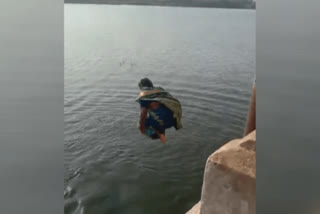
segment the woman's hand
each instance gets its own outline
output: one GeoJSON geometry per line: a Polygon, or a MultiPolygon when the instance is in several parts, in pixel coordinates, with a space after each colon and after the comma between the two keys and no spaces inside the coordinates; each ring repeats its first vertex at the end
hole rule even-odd
{"type": "Polygon", "coordinates": [[[144,127],[140,126],[140,130],[142,134],[145,134],[146,132],[146,128],[143,126],[144,127]]]}

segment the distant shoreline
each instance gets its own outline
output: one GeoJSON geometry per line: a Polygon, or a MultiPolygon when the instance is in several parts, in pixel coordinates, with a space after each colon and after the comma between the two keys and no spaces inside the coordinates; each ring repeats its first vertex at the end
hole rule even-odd
{"type": "Polygon", "coordinates": [[[209,8],[230,9],[243,9],[254,10],[256,9],[256,5],[238,5],[234,3],[228,2],[229,3],[223,2],[224,3],[219,2],[215,2],[205,3],[197,2],[186,4],[180,4],[176,2],[164,3],[160,4],[162,3],[154,2],[155,3],[147,2],[149,3],[143,2],[131,2],[133,3],[127,2],[117,2],[109,1],[103,2],[99,1],[97,2],[93,1],[87,2],[79,0],[65,0],[63,4],[85,4],[106,5],[118,5],[139,6],[153,6],[174,7],[179,7],[200,8],[209,8]]]}

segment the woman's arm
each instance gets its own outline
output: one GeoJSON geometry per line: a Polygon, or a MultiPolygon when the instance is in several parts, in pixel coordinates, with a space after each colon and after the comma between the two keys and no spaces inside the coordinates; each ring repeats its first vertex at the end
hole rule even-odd
{"type": "Polygon", "coordinates": [[[245,132],[245,136],[252,132],[252,131],[256,129],[256,84],[254,84],[252,91],[252,95],[251,100],[250,109],[248,114],[246,127],[245,132]]]}
{"type": "Polygon", "coordinates": [[[148,109],[144,107],[141,108],[140,123],[140,129],[141,133],[145,134],[144,133],[146,132],[146,128],[145,125],[147,117],[148,109]]]}

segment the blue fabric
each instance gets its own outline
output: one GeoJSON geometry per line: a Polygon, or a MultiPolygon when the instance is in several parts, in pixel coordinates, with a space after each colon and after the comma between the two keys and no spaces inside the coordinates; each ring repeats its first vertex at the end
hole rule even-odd
{"type": "MultiPolygon", "coordinates": [[[[147,127],[150,126],[162,131],[175,125],[175,119],[173,116],[173,112],[163,105],[161,104],[158,108],[152,111],[149,111],[149,116],[146,121],[146,124],[145,124],[147,127]]],[[[140,100],[140,103],[141,107],[149,108],[151,101],[140,100]]]]}
{"type": "Polygon", "coordinates": [[[152,101],[139,100],[140,106],[142,107],[149,108],[149,106],[152,101]]]}
{"type": "Polygon", "coordinates": [[[146,129],[146,135],[153,139],[158,139],[159,137],[157,133],[156,133],[154,129],[149,127],[149,128],[146,129]]]}

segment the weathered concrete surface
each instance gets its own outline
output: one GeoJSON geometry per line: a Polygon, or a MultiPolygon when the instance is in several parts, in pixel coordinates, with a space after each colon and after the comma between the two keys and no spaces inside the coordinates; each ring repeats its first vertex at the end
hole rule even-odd
{"type": "Polygon", "coordinates": [[[188,214],[256,214],[256,132],[255,130],[243,138],[234,140],[226,144],[210,156],[207,161],[204,175],[204,179],[201,198],[200,202],[191,209],[188,214]]]}

